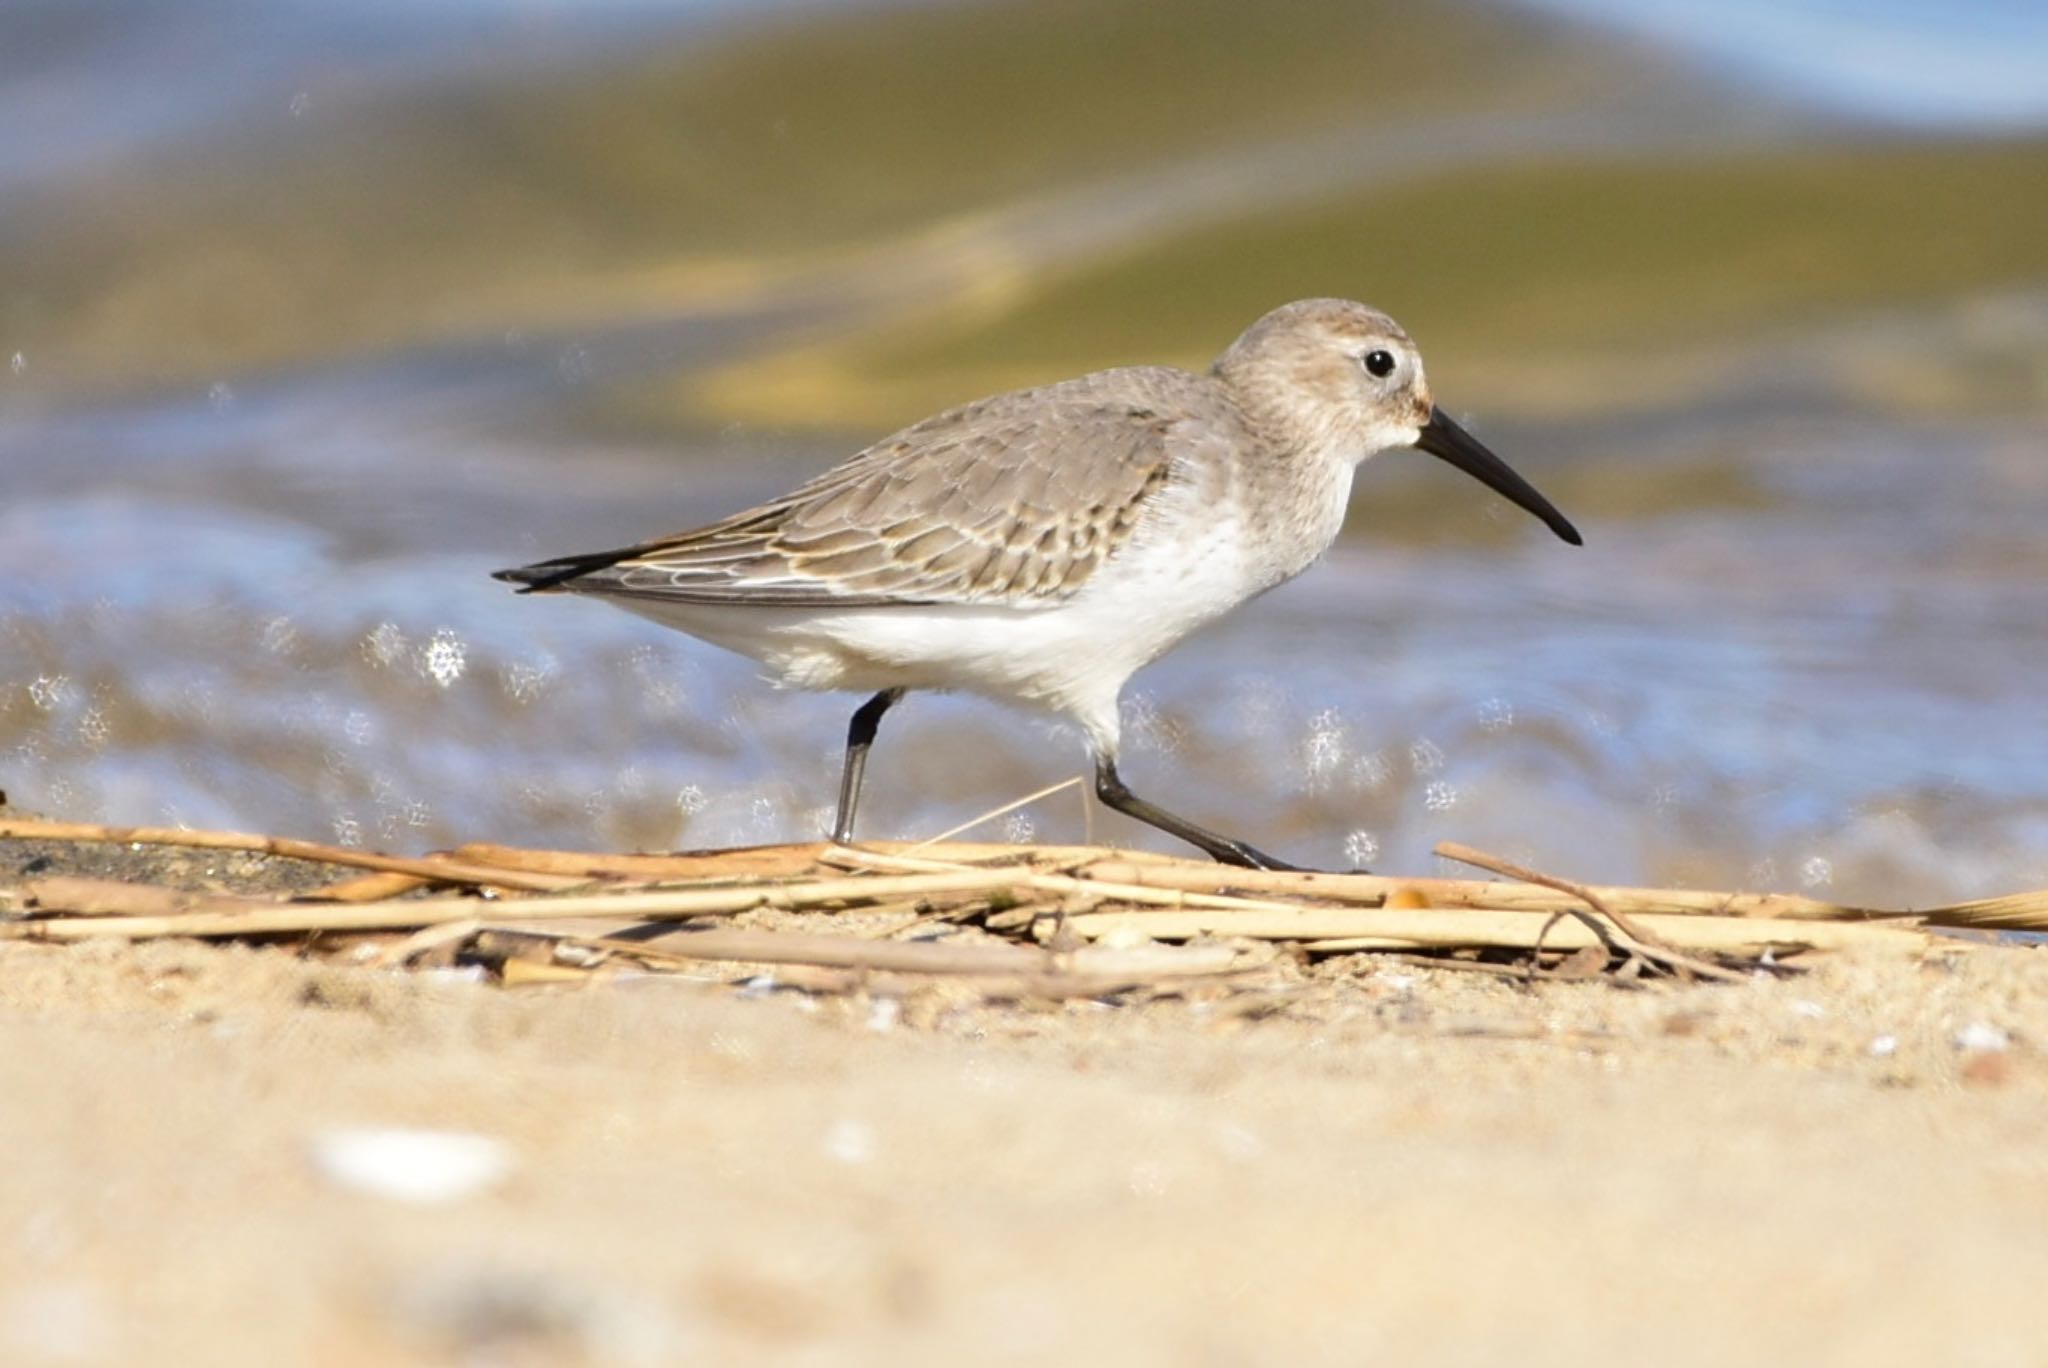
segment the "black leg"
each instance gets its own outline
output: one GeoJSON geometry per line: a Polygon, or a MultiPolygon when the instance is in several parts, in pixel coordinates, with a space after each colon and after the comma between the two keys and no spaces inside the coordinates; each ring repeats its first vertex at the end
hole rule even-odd
{"type": "Polygon", "coordinates": [[[904,696],[905,689],[891,688],[877,693],[855,711],[849,725],[842,778],[832,839],[840,844],[852,840],[852,832],[866,758],[875,738],[881,717],[904,696]]]}
{"type": "Polygon", "coordinates": [[[1297,867],[1270,856],[1243,842],[1219,835],[1135,796],[1122,782],[1111,759],[1098,757],[1096,763],[1096,794],[1106,805],[1197,846],[1221,863],[1257,869],[1291,870],[1297,867]]]}

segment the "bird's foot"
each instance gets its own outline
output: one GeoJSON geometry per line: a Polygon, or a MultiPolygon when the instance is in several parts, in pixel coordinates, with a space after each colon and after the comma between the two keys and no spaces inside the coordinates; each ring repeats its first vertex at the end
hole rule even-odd
{"type": "Polygon", "coordinates": [[[1283,861],[1241,841],[1224,839],[1208,851],[1219,863],[1258,870],[1305,872],[1302,867],[1283,861]]]}

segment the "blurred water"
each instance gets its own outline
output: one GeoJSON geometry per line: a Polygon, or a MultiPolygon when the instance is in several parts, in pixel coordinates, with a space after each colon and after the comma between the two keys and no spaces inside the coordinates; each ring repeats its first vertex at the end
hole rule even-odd
{"type": "Polygon", "coordinates": [[[63,176],[151,146],[173,145],[196,136],[233,137],[253,124],[314,116],[329,97],[355,97],[410,81],[444,80],[453,72],[512,67],[542,68],[616,49],[653,30],[669,35],[742,7],[759,14],[806,0],[346,0],[182,0],[174,6],[139,0],[11,0],[0,16],[0,125],[14,134],[0,139],[0,187],[18,177],[63,176]]]}
{"type": "MultiPolygon", "coordinates": [[[[1947,900],[2048,882],[2048,541],[2048,280],[1795,319],[1773,333],[1671,352],[1684,383],[1549,411],[1495,412],[1485,435],[1571,512],[1589,539],[1574,552],[1424,458],[1390,453],[1361,476],[1354,531],[1327,563],[1141,675],[1130,698],[1128,778],[1138,790],[1301,862],[1423,871],[1435,840],[1457,838],[1588,878],[1789,887],[1887,904],[1947,900]]],[[[0,382],[0,784],[16,804],[66,816],[252,827],[412,849],[471,839],[658,847],[810,837],[828,821],[849,698],[776,694],[742,662],[589,602],[513,599],[489,569],[694,524],[780,489],[877,434],[620,417],[614,385],[797,341],[864,298],[852,287],[829,303],[799,291],[642,314],[612,295],[562,317],[422,325],[404,343],[156,386],[113,368],[49,378],[32,329],[0,382]]],[[[98,106],[64,141],[0,141],[0,174],[82,186],[153,138],[209,147],[238,166],[233,111],[290,101],[296,63],[325,61],[425,82],[489,53],[600,85],[621,23],[648,42],[692,43],[710,8],[615,5],[587,24],[568,6],[284,6],[244,62],[146,89],[154,31],[212,52],[258,13],[221,1],[144,32],[78,22],[65,63],[0,73],[0,119],[98,106]],[[95,77],[49,105],[55,78],[95,77]]],[[[926,835],[1082,769],[1080,739],[1062,726],[968,699],[917,697],[889,719],[862,813],[866,835],[926,835]]],[[[1590,91],[1583,106],[1476,113],[1452,99],[1363,144],[1353,132],[1295,140],[1289,194],[1314,194],[1312,165],[1334,179],[1416,175],[1430,154],[1544,159],[1632,140],[1696,147],[1698,129],[1612,122],[1590,91]]],[[[1121,189],[1034,204],[1048,231],[1096,252],[1173,227],[1143,205],[1190,206],[1230,191],[1209,154],[1144,169],[1179,198],[1121,189]]],[[[999,835],[1169,842],[1086,808],[1071,790],[993,827],[999,835]]],[[[987,295],[1019,290],[1014,263],[963,240],[987,295]]],[[[0,298],[0,324],[33,314],[32,283],[0,298]]],[[[1488,400],[1436,370],[1452,407],[1488,400]]],[[[1903,82],[1891,113],[1937,105],[1903,82]]],[[[1597,357],[1570,392],[1600,393],[1597,357]]],[[[1807,270],[1762,254],[1758,272],[1807,270]]]]}
{"type": "Polygon", "coordinates": [[[1524,0],[1535,7],[1642,34],[1659,45],[1685,50],[1757,81],[1857,115],[1894,122],[1960,128],[2022,128],[2048,121],[2048,9],[2034,0],[1961,0],[1940,6],[1903,0],[1711,0],[1524,0]]]}
{"type": "MultiPolygon", "coordinates": [[[[2048,742],[2037,683],[2048,669],[2042,525],[2048,502],[2038,423],[1921,424],[1784,416],[1495,435],[1529,469],[1611,461],[1675,468],[1705,456],[1744,467],[1765,506],[1582,520],[1591,544],[1577,554],[1522,532],[1498,550],[1458,532],[1505,515],[1479,492],[1397,453],[1366,469],[1360,499],[1421,482],[1445,505],[1446,548],[1363,540],[1142,676],[1131,705],[1133,782],[1305,860],[1426,869],[1430,844],[1454,836],[1605,878],[1806,886],[1887,902],[1963,896],[2048,877],[2048,742]]],[[[451,429],[429,413],[353,419],[320,402],[317,389],[237,411],[195,400],[180,411],[0,432],[9,470],[61,451],[0,515],[0,762],[15,801],[73,815],[266,827],[411,848],[474,838],[664,846],[803,837],[826,820],[847,701],[769,692],[743,663],[587,602],[511,599],[484,572],[547,551],[599,544],[718,510],[781,485],[822,448],[712,436],[684,455],[707,479],[679,483],[669,461],[626,446],[575,458],[469,432],[454,479],[433,450],[451,429]]],[[[969,700],[919,698],[891,718],[864,815],[870,834],[924,835],[1082,768],[1080,740],[1060,727],[969,700]]],[[[1050,839],[1082,835],[1081,805],[1068,793],[1002,829],[1050,839]]]]}

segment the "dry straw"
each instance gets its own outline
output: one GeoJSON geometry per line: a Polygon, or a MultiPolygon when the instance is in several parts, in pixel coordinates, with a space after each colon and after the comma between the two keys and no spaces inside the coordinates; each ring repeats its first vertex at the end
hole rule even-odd
{"type": "Polygon", "coordinates": [[[1105,848],[926,842],[844,847],[813,843],[667,855],[584,853],[479,844],[408,858],[262,835],[0,819],[0,838],[61,844],[108,843],[245,851],[359,871],[299,898],[237,896],[100,878],[44,877],[0,890],[0,939],[55,941],[179,937],[316,941],[379,937],[379,963],[435,963],[460,955],[496,966],[507,982],[552,982],[622,965],[672,971],[683,964],[777,965],[815,985],[873,987],[879,982],[961,980],[986,995],[1067,996],[1256,977],[1273,961],[1260,942],[1286,942],[1308,956],[1373,952],[1495,972],[1535,972],[1567,962],[1622,974],[1735,979],[1800,952],[1849,950],[1919,955],[1937,944],[1930,928],[2048,929],[2048,892],[1921,910],[1872,910],[1790,895],[1585,886],[1449,843],[1438,854],[1504,876],[1483,880],[1239,869],[1105,848]],[[771,928],[729,926],[730,917],[761,912],[887,915],[882,935],[826,932],[802,917],[771,928]],[[970,921],[982,932],[908,942],[889,935],[970,921]]]}

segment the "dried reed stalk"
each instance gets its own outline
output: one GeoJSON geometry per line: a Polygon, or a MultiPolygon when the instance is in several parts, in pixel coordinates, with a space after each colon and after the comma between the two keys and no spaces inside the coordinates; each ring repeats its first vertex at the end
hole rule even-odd
{"type": "MultiPolygon", "coordinates": [[[[1739,982],[1743,975],[1706,960],[1691,956],[1609,904],[1591,889],[1562,878],[1518,865],[1486,852],[1454,842],[1440,842],[1435,848],[1435,854],[1528,883],[1562,892],[1585,904],[1585,910],[1573,908],[1551,914],[1553,919],[1569,915],[1578,918],[1593,935],[1637,962],[1623,965],[1623,972],[1634,973],[1646,966],[1688,976],[1739,982]],[[1608,932],[1598,919],[1612,925],[1614,932],[1608,932]]],[[[1550,926],[1547,922],[1531,952],[1530,970],[1536,973],[1542,943],[1550,926]]],[[[1596,955],[1593,973],[1605,967],[1596,955]]]]}
{"type": "Polygon", "coordinates": [[[453,852],[459,858],[477,866],[559,876],[578,880],[605,879],[643,881],[730,880],[797,877],[815,870],[824,842],[806,844],[732,848],[728,850],[669,854],[618,854],[518,848],[486,843],[467,843],[453,852]]]}
{"type": "Polygon", "coordinates": [[[886,899],[916,894],[976,891],[994,895],[1013,886],[1016,877],[1004,870],[966,870],[957,872],[890,877],[846,878],[710,889],[681,889],[500,900],[485,905],[466,897],[421,899],[365,905],[268,903],[245,899],[230,910],[206,908],[180,914],[98,917],[70,920],[54,916],[0,924],[0,939],[70,940],[109,936],[137,939],[167,936],[218,937],[409,929],[473,917],[487,909],[494,920],[559,920],[605,917],[671,920],[710,915],[729,915],[761,908],[791,909],[886,899]]]}
{"type": "Polygon", "coordinates": [[[90,823],[70,823],[20,819],[0,819],[0,839],[147,845],[241,851],[336,865],[417,875],[435,882],[507,887],[530,891],[547,891],[572,886],[581,880],[545,874],[520,874],[507,877],[504,870],[475,866],[437,856],[415,857],[394,856],[290,838],[231,832],[142,827],[119,827],[90,823]]]}
{"type": "MultiPolygon", "coordinates": [[[[1119,853],[1075,869],[1081,877],[1193,891],[1237,890],[1291,895],[1357,905],[1378,906],[1395,893],[1415,896],[1431,907],[1531,911],[1566,911],[1574,896],[1543,887],[1432,877],[1399,878],[1364,874],[1244,870],[1195,861],[1149,860],[1139,865],[1119,853]]],[[[1812,921],[1882,922],[1954,927],[2048,931],[2048,890],[2031,891],[1951,905],[1914,909],[1881,909],[1834,903],[1794,894],[1582,885],[1610,908],[1626,915],[1645,913],[1727,916],[1812,921]]]]}
{"type": "Polygon", "coordinates": [[[454,949],[481,929],[481,923],[474,918],[428,926],[383,947],[371,962],[380,967],[395,967],[408,964],[423,956],[451,957],[454,949]]]}
{"type": "MultiPolygon", "coordinates": [[[[674,934],[655,943],[569,935],[551,937],[559,943],[653,963],[723,962],[852,970],[876,974],[971,980],[974,989],[986,997],[993,985],[1012,995],[1059,997],[1096,994],[1160,985],[1170,981],[1244,973],[1243,955],[1229,946],[1104,948],[1088,947],[1061,953],[1003,943],[962,945],[943,942],[883,942],[832,934],[738,930],[711,930],[674,934]]],[[[494,929],[486,926],[478,939],[486,942],[494,929]]]]}
{"type": "MultiPolygon", "coordinates": [[[[1058,873],[1040,872],[1028,865],[1010,866],[1014,887],[1067,897],[1115,900],[1145,905],[1175,908],[1186,907],[1249,911],[1289,911],[1297,905],[1285,901],[1252,899],[1232,895],[1158,888],[1136,883],[1122,884],[1058,873]]],[[[829,864],[839,867],[928,872],[959,871],[974,868],[946,861],[836,847],[822,858],[829,864]]]]}
{"type": "MultiPolygon", "coordinates": [[[[1534,949],[1550,913],[1469,909],[1417,909],[1289,907],[1280,912],[1227,912],[1215,910],[1101,911],[1072,914],[1066,922],[1074,933],[1093,940],[1116,932],[1172,940],[1206,935],[1299,941],[1312,952],[1476,948],[1534,949]]],[[[1650,930],[1673,946],[1690,952],[1754,956],[1769,951],[1863,948],[1918,953],[1928,948],[1928,937],[1914,929],[1887,925],[1668,914],[1637,914],[1650,930]]],[[[1569,950],[1603,942],[1582,923],[1569,923],[1551,932],[1544,943],[1548,948],[1569,950]]]]}
{"type": "Polygon", "coordinates": [[[890,942],[836,934],[738,929],[713,929],[676,933],[652,942],[601,937],[558,937],[563,942],[635,958],[801,965],[961,976],[1054,972],[1087,975],[1100,979],[1137,979],[1223,972],[1238,968],[1241,954],[1229,946],[1104,948],[1091,946],[1062,954],[1006,942],[960,944],[944,941],[890,942]]]}
{"type": "MultiPolygon", "coordinates": [[[[854,904],[913,913],[930,906],[991,906],[990,928],[1017,931],[1056,913],[1083,942],[1121,931],[1169,941],[1208,935],[1297,942],[1310,952],[1484,948],[1573,951],[1603,944],[1641,963],[1723,979],[1742,975],[1693,956],[1856,948],[1919,953],[1930,943],[1919,925],[2048,929],[2048,892],[2027,893],[1913,913],[1876,911],[1796,896],[1587,886],[1526,870],[1464,847],[1440,847],[1441,852],[1528,882],[1246,870],[1144,852],[979,843],[870,843],[856,848],[815,842],[677,854],[597,854],[473,844],[447,855],[402,858],[277,836],[0,819],[0,838],[157,845],[248,851],[373,871],[288,902],[65,876],[31,880],[15,891],[22,919],[0,922],[0,939],[239,937],[417,930],[403,946],[405,959],[470,940],[480,917],[503,928],[610,918],[623,923],[731,915],[757,909],[820,910],[854,904]],[[568,894],[479,902],[475,897],[397,898],[431,882],[568,894]],[[1559,914],[1581,920],[1546,932],[1559,914]]],[[[954,945],[730,929],[694,932],[662,948],[602,935],[557,932],[609,953],[786,964],[869,974],[967,975],[1073,988],[1104,975],[1135,986],[1154,976],[1131,961],[1085,972],[1039,948],[954,945]],[[953,954],[971,952],[980,968],[935,968],[953,954]]],[[[1170,956],[1215,953],[1215,966],[1233,965],[1226,947],[1153,947],[1170,956]]],[[[1125,954],[1087,945],[1074,955],[1125,954]]]]}
{"type": "Polygon", "coordinates": [[[944,942],[893,942],[833,934],[735,929],[715,929],[669,935],[654,943],[595,937],[582,943],[623,954],[637,956],[650,949],[664,956],[700,961],[803,964],[815,966],[961,975],[1044,971],[1055,967],[1046,953],[1011,943],[957,945],[944,942]]]}
{"type": "Polygon", "coordinates": [[[778,966],[773,977],[779,985],[817,994],[864,994],[878,998],[905,998],[917,993],[935,991],[980,1002],[1027,1001],[1053,1001],[1078,998],[1097,999],[1135,992],[1162,994],[1249,987],[1270,980],[1272,970],[1265,966],[1206,975],[1184,975],[1150,979],[1080,974],[1045,973],[962,976],[915,975],[873,970],[831,969],[798,965],[778,966]]]}
{"type": "Polygon", "coordinates": [[[1951,927],[2020,930],[2048,930],[2048,890],[2019,893],[1930,909],[1922,914],[1929,924],[1951,927]]]}
{"type": "Polygon", "coordinates": [[[1080,786],[1083,781],[1081,776],[1074,776],[1047,786],[988,810],[934,836],[923,839],[908,849],[913,852],[940,845],[966,832],[1046,798],[1080,786]]]}
{"type": "MultiPolygon", "coordinates": [[[[1246,870],[1194,862],[1132,864],[1120,855],[1084,866],[1076,872],[1086,878],[1189,890],[1218,891],[1227,889],[1286,894],[1332,902],[1377,906],[1397,891],[1418,896],[1432,907],[1551,912],[1577,905],[1577,896],[1548,887],[1507,885],[1492,881],[1293,871],[1246,870]]],[[[1587,885],[1583,886],[1624,915],[1646,912],[1822,920],[1876,920],[1919,915],[1838,905],[1796,895],[1741,893],[1587,885]]]]}
{"type": "MultiPolygon", "coordinates": [[[[554,874],[582,879],[607,878],[644,881],[670,881],[800,876],[823,866],[838,866],[844,856],[857,868],[862,857],[875,858],[928,850],[926,842],[865,842],[858,846],[840,846],[825,841],[665,854],[618,854],[520,848],[484,843],[465,844],[452,854],[475,866],[554,874]]],[[[934,848],[944,855],[945,869],[997,865],[1065,866],[1101,859],[1103,851],[1095,847],[1035,846],[953,842],[934,848]]],[[[1131,864],[1176,863],[1175,857],[1131,852],[1131,864]]]]}

